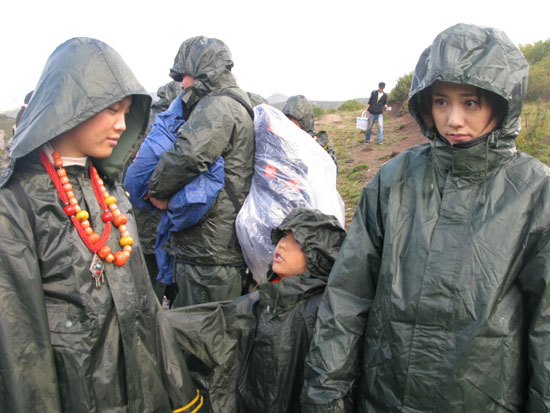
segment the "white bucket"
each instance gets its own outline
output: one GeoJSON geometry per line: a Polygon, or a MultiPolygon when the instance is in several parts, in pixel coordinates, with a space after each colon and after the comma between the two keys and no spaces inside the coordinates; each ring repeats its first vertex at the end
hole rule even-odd
{"type": "Polygon", "coordinates": [[[366,115],[366,111],[363,111],[361,115],[361,117],[356,117],[356,128],[360,130],[367,130],[368,118],[366,115]]]}

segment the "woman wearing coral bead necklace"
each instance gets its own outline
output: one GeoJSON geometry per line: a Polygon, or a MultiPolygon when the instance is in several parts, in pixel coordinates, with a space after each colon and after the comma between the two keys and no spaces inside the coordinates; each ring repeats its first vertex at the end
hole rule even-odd
{"type": "Polygon", "coordinates": [[[124,164],[137,150],[147,125],[150,97],[115,51],[101,41],[76,37],[60,45],[49,58],[13,141],[9,164],[0,178],[0,312],[0,393],[5,411],[78,412],[115,411],[119,412],[198,411],[203,399],[193,385],[183,359],[150,284],[129,202],[123,188],[117,181],[124,164]]]}

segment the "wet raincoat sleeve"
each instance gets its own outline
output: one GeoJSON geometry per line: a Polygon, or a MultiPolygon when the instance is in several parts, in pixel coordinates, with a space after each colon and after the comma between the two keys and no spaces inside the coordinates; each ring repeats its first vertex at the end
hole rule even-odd
{"type": "Polygon", "coordinates": [[[252,340],[256,318],[254,308],[259,298],[259,293],[253,293],[232,301],[218,302],[179,308],[167,312],[168,319],[175,332],[176,339],[182,349],[200,360],[210,370],[209,385],[210,403],[213,411],[237,412],[237,388],[239,375],[245,355],[252,340]]]}
{"type": "Polygon", "coordinates": [[[61,411],[57,376],[52,350],[39,264],[36,257],[32,237],[33,230],[25,213],[19,206],[7,188],[3,190],[4,196],[0,197],[0,240],[3,252],[0,256],[0,306],[2,314],[0,318],[0,401],[2,411],[19,412],[29,411],[54,412],[61,411]]]}
{"type": "Polygon", "coordinates": [[[526,412],[550,412],[550,278],[550,229],[546,229],[543,246],[530,260],[520,277],[521,282],[528,298],[528,306],[530,313],[530,321],[528,329],[528,369],[531,373],[528,382],[527,407],[526,412]]]}
{"type": "Polygon", "coordinates": [[[383,208],[380,202],[377,177],[364,189],[348,233],[330,274],[327,286],[319,308],[314,336],[306,362],[304,389],[301,398],[303,412],[320,412],[349,411],[352,400],[351,395],[354,383],[358,377],[359,355],[361,351],[361,341],[368,313],[374,297],[380,264],[383,239],[383,231],[382,220],[383,208]]]}
{"type": "Polygon", "coordinates": [[[169,198],[199,174],[206,171],[222,154],[229,144],[234,126],[235,118],[227,102],[222,102],[223,98],[206,97],[201,99],[187,120],[179,131],[177,139],[172,149],[163,153],[151,179],[150,188],[152,197],[165,200],[169,198]]]}

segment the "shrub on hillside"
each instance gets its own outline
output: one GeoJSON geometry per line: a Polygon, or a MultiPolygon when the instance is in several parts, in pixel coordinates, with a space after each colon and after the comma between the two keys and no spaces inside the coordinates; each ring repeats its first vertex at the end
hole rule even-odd
{"type": "Polygon", "coordinates": [[[542,101],[550,102],[550,54],[530,67],[528,88],[526,98],[527,102],[542,101]]]}
{"type": "Polygon", "coordinates": [[[319,106],[314,104],[312,106],[313,109],[314,119],[319,119],[325,112],[325,110],[319,106]]]}
{"type": "Polygon", "coordinates": [[[545,41],[539,41],[531,44],[520,46],[520,49],[526,58],[530,66],[528,89],[526,99],[528,102],[541,101],[550,101],[550,40],[545,41]]]}
{"type": "Polygon", "coordinates": [[[345,102],[337,109],[340,111],[355,111],[364,109],[364,105],[359,102],[360,101],[354,100],[350,100],[345,102]]]}
{"type": "Polygon", "coordinates": [[[389,101],[396,101],[407,102],[410,89],[412,82],[413,72],[404,75],[399,78],[397,82],[395,87],[391,91],[389,97],[389,101]]]}
{"type": "Polygon", "coordinates": [[[550,141],[550,103],[544,103],[539,101],[538,103],[528,103],[524,108],[522,112],[522,130],[520,134],[516,139],[516,144],[519,150],[529,154],[550,166],[550,151],[549,147],[550,141]]]}
{"type": "Polygon", "coordinates": [[[524,45],[519,47],[522,52],[530,65],[532,66],[536,64],[545,58],[550,56],[550,40],[548,40],[543,42],[541,41],[536,42],[533,44],[524,45]]]}

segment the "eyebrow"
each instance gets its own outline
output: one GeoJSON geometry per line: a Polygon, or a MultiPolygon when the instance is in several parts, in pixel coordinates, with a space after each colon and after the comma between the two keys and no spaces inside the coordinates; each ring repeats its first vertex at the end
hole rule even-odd
{"type": "MultiPolygon", "coordinates": [[[[462,97],[478,97],[477,94],[470,92],[463,92],[459,94],[462,97]]],[[[442,92],[433,92],[433,96],[444,97],[448,97],[449,95],[442,92]]]]}

